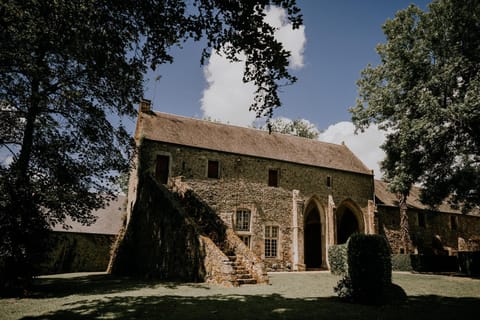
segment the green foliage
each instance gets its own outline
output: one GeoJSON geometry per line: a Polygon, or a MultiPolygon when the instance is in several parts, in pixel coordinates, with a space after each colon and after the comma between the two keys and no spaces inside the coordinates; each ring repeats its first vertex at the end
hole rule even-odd
{"type": "Polygon", "coordinates": [[[465,274],[470,276],[475,275],[477,276],[480,275],[480,251],[467,252],[463,251],[465,252],[458,252],[459,270],[461,272],[465,274]]]}
{"type": "Polygon", "coordinates": [[[422,183],[421,199],[425,204],[436,205],[451,194],[449,200],[455,205],[461,204],[466,211],[480,203],[480,53],[480,2],[465,0],[435,0],[429,6],[429,10],[425,12],[413,5],[397,13],[394,19],[386,21],[383,27],[387,42],[376,47],[382,62],[377,66],[369,66],[362,71],[361,78],[358,82],[359,96],[355,107],[351,108],[352,118],[357,128],[363,130],[373,122],[386,132],[386,142],[382,147],[386,153],[386,158],[382,163],[385,179],[389,181],[392,191],[407,195],[413,183],[422,183]]]}
{"type": "Polygon", "coordinates": [[[320,132],[316,127],[316,126],[305,119],[298,119],[292,120],[285,118],[280,117],[269,120],[267,124],[260,129],[264,130],[268,130],[272,132],[276,132],[286,134],[288,134],[315,140],[319,138],[320,132]]]}
{"type": "Polygon", "coordinates": [[[330,268],[330,272],[335,275],[348,275],[347,252],[347,244],[341,244],[339,245],[333,245],[329,247],[328,252],[328,259],[330,268]]]}
{"type": "Polygon", "coordinates": [[[202,57],[207,58],[211,50],[217,50],[233,61],[240,52],[246,55],[244,80],[257,85],[257,96],[251,108],[259,115],[271,116],[274,108],[280,106],[277,90],[279,86],[296,80],[287,70],[289,54],[274,37],[274,28],[263,21],[265,6],[274,4],[285,8],[294,26],[298,27],[302,20],[294,0],[251,1],[177,0],[139,1],[66,1],[0,0],[0,41],[3,47],[0,51],[0,156],[8,154],[12,161],[0,161],[0,189],[8,191],[0,202],[0,217],[2,236],[0,243],[1,288],[5,279],[30,278],[35,263],[34,254],[43,251],[39,247],[41,234],[48,225],[64,223],[68,215],[75,221],[87,224],[94,222],[93,209],[100,208],[116,192],[115,175],[128,171],[133,144],[122,123],[123,118],[135,116],[134,104],[142,97],[144,73],[150,68],[154,69],[160,64],[172,62],[171,48],[189,39],[198,40],[204,37],[207,41],[202,57]]]}
{"type": "Polygon", "coordinates": [[[412,263],[411,260],[411,255],[409,254],[392,254],[392,270],[397,271],[413,271],[412,263]]]}
{"type": "Polygon", "coordinates": [[[386,239],[380,235],[375,235],[353,234],[349,239],[347,243],[348,265],[348,275],[339,282],[335,290],[338,294],[342,294],[342,297],[355,302],[370,304],[380,304],[385,302],[384,299],[391,286],[392,270],[389,248],[386,239]]]}

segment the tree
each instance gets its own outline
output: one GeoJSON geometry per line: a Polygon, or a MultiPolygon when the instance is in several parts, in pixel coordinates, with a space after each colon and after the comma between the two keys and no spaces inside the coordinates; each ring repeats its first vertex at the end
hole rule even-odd
{"type": "Polygon", "coordinates": [[[294,1],[286,0],[241,1],[199,0],[191,2],[182,0],[106,1],[54,1],[0,0],[0,151],[2,155],[8,153],[13,160],[10,164],[3,162],[0,168],[0,235],[0,291],[16,285],[19,279],[29,280],[34,272],[32,268],[42,250],[40,239],[51,224],[64,223],[66,216],[85,224],[95,221],[91,211],[102,206],[115,193],[115,173],[127,171],[133,143],[121,123],[112,119],[135,116],[134,105],[142,95],[142,79],[146,69],[174,61],[168,49],[189,39],[198,40],[206,38],[206,46],[202,55],[202,62],[213,49],[236,61],[238,52],[246,55],[244,81],[253,82],[257,87],[255,103],[250,107],[260,116],[271,116],[274,108],[280,106],[277,90],[279,86],[296,80],[287,70],[289,54],[274,37],[274,28],[263,21],[265,7],[273,4],[285,8],[295,28],[303,22],[294,1]]]}
{"type": "Polygon", "coordinates": [[[386,158],[382,163],[385,179],[390,182],[391,189],[406,198],[412,184],[421,184],[421,201],[434,207],[447,197],[454,206],[461,205],[465,211],[480,204],[480,22],[480,2],[464,0],[438,0],[432,2],[426,12],[413,5],[397,13],[394,19],[386,21],[383,27],[387,43],[378,45],[377,50],[382,62],[377,66],[369,66],[363,70],[358,84],[359,96],[355,107],[351,108],[356,129],[364,130],[371,123],[377,123],[386,133],[386,142],[382,147],[386,153],[386,158]]]}
{"type": "Polygon", "coordinates": [[[318,139],[320,132],[312,123],[305,119],[297,119],[293,120],[286,118],[278,117],[280,118],[275,118],[269,121],[266,125],[261,127],[262,130],[267,130],[280,133],[293,135],[310,139],[318,139]]]}

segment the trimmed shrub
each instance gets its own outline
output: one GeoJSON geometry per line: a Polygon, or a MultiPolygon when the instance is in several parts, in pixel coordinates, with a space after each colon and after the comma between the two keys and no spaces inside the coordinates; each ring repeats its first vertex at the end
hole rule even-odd
{"type": "Polygon", "coordinates": [[[330,272],[335,275],[345,275],[348,273],[347,254],[347,244],[341,244],[339,245],[333,245],[329,247],[328,252],[328,256],[330,268],[330,272]]]}
{"type": "Polygon", "coordinates": [[[397,271],[412,271],[414,270],[412,266],[411,258],[411,254],[393,254],[391,257],[392,266],[392,270],[397,271]]]}
{"type": "Polygon", "coordinates": [[[348,257],[347,261],[348,265],[348,274],[351,280],[352,298],[353,301],[367,304],[382,304],[391,286],[392,272],[391,257],[387,241],[382,235],[375,235],[353,234],[347,242],[347,247],[348,257]]]}
{"type": "Polygon", "coordinates": [[[410,255],[411,265],[414,271],[421,272],[454,272],[458,271],[458,260],[456,256],[436,255],[410,255]]]}
{"type": "Polygon", "coordinates": [[[467,275],[471,276],[476,275],[480,275],[480,251],[469,252],[465,251],[458,252],[459,271],[467,275]]]}

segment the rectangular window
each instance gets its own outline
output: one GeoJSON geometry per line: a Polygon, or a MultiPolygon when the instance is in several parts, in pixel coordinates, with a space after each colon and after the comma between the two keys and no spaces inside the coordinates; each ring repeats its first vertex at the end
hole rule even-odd
{"type": "Polygon", "coordinates": [[[238,231],[250,231],[250,211],[248,210],[237,210],[236,214],[235,225],[235,230],[238,231]]]}
{"type": "Polygon", "coordinates": [[[168,182],[169,170],[169,156],[163,155],[157,155],[155,173],[155,175],[157,179],[160,183],[165,184],[168,182]]]}
{"type": "Polygon", "coordinates": [[[268,186],[274,187],[278,187],[278,170],[276,169],[269,169],[268,174],[268,186]]]}
{"type": "Polygon", "coordinates": [[[326,182],[326,186],[329,188],[331,188],[332,184],[332,180],[331,176],[327,176],[326,182]]]}
{"type": "Polygon", "coordinates": [[[219,177],[219,162],[214,160],[208,160],[208,164],[207,175],[208,178],[213,178],[218,179],[219,177]]]}
{"type": "Polygon", "coordinates": [[[426,228],[426,223],[425,214],[423,213],[418,213],[418,226],[422,228],[426,228]]]}
{"type": "Polygon", "coordinates": [[[457,217],[453,215],[451,215],[450,218],[450,222],[451,230],[457,230],[458,226],[457,217]]]}
{"type": "Polygon", "coordinates": [[[278,230],[279,230],[278,226],[265,226],[265,257],[268,258],[273,258],[277,257],[278,245],[278,230]]]}
{"type": "Polygon", "coordinates": [[[239,235],[239,237],[245,245],[249,248],[250,248],[250,236],[243,235],[239,235]]]}

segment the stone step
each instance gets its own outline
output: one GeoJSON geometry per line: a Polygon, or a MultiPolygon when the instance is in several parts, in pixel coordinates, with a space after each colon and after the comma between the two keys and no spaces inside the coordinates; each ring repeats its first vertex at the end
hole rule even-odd
{"type": "Polygon", "coordinates": [[[237,280],[244,279],[252,279],[252,276],[248,273],[246,274],[237,274],[236,276],[237,280]]]}
{"type": "Polygon", "coordinates": [[[251,278],[247,278],[249,279],[237,279],[237,281],[239,285],[246,284],[255,284],[257,283],[255,279],[251,278]]]}
{"type": "Polygon", "coordinates": [[[235,270],[235,274],[239,275],[250,274],[248,270],[235,270]]]}

